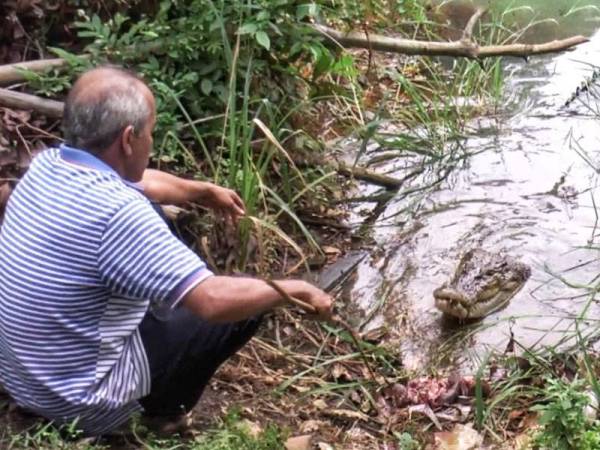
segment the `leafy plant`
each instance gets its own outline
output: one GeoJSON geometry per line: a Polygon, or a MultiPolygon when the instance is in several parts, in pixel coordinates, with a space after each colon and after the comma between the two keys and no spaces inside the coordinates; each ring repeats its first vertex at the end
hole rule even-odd
{"type": "Polygon", "coordinates": [[[534,437],[534,443],[540,448],[551,450],[569,450],[573,449],[584,450],[592,450],[600,447],[600,427],[596,422],[590,423],[584,414],[584,409],[590,402],[589,396],[582,392],[583,384],[579,381],[568,383],[555,379],[550,379],[546,388],[546,403],[538,404],[530,409],[540,413],[539,423],[541,427],[534,437]]]}
{"type": "Polygon", "coordinates": [[[253,435],[241,419],[239,415],[236,411],[232,411],[227,415],[219,428],[212,430],[197,438],[189,446],[190,450],[228,450],[232,449],[247,450],[278,450],[282,448],[284,443],[285,435],[277,426],[271,424],[257,435],[253,435]]]}
{"type": "Polygon", "coordinates": [[[418,450],[422,448],[419,442],[412,437],[411,434],[405,432],[403,433],[397,433],[395,434],[398,440],[398,445],[400,450],[418,450]]]}

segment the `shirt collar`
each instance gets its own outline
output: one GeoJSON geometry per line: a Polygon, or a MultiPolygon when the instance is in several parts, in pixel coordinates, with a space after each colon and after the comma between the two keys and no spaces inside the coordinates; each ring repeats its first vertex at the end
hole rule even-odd
{"type": "Polygon", "coordinates": [[[104,172],[108,172],[116,175],[120,177],[114,169],[104,162],[89,152],[75,148],[63,144],[59,147],[61,158],[67,162],[94,169],[104,172]]]}
{"type": "Polygon", "coordinates": [[[112,174],[116,176],[129,186],[139,191],[143,191],[143,190],[140,184],[131,182],[124,179],[111,167],[103,161],[87,151],[68,146],[65,144],[61,144],[59,148],[61,158],[65,161],[69,163],[112,174]]]}

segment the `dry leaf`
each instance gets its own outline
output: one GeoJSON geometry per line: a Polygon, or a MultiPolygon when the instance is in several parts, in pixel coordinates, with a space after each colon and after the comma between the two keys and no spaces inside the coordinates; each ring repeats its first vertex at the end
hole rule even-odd
{"type": "Polygon", "coordinates": [[[515,439],[513,444],[512,447],[515,450],[527,450],[531,448],[531,442],[532,438],[530,433],[525,433],[518,435],[515,439]]]}
{"type": "Polygon", "coordinates": [[[339,381],[352,381],[353,379],[352,375],[350,373],[347,369],[346,367],[341,364],[337,363],[339,364],[334,364],[331,374],[334,380],[339,381]]]}
{"type": "Polygon", "coordinates": [[[465,426],[458,423],[452,431],[448,432],[441,432],[435,433],[435,450],[479,450],[483,443],[483,437],[469,425],[465,426]]]}
{"type": "Polygon", "coordinates": [[[317,399],[313,401],[313,406],[320,410],[324,410],[328,408],[329,407],[327,403],[322,399],[317,399]]]}
{"type": "Polygon", "coordinates": [[[369,417],[365,414],[358,411],[351,410],[345,409],[333,409],[328,411],[324,411],[325,414],[334,417],[355,420],[360,420],[365,422],[369,422],[369,417]]]}
{"type": "Polygon", "coordinates": [[[408,408],[409,414],[417,413],[421,413],[428,417],[436,427],[439,430],[443,429],[436,415],[433,411],[429,406],[425,404],[418,405],[412,406],[408,408]]]}
{"type": "Polygon", "coordinates": [[[311,447],[311,443],[312,435],[303,435],[289,438],[284,445],[286,450],[309,450],[311,447]]]}
{"type": "Polygon", "coordinates": [[[263,431],[262,427],[257,423],[251,421],[247,419],[243,419],[239,424],[244,430],[248,432],[248,434],[254,438],[257,438],[263,431]]]}
{"type": "Polygon", "coordinates": [[[331,445],[324,442],[319,442],[317,445],[318,449],[321,450],[334,450],[334,449],[331,445]]]}
{"type": "Polygon", "coordinates": [[[327,255],[337,255],[341,254],[341,250],[339,248],[331,246],[322,246],[322,251],[327,255]]]}
{"type": "Polygon", "coordinates": [[[303,433],[310,433],[318,431],[321,427],[325,425],[324,421],[314,420],[311,419],[304,422],[300,425],[300,431],[303,433]]]}

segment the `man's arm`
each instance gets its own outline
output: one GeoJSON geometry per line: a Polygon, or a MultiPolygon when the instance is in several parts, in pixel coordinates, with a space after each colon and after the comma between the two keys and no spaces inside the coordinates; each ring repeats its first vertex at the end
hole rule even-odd
{"type": "MultiPolygon", "coordinates": [[[[214,322],[229,322],[243,320],[255,316],[285,303],[279,294],[264,281],[250,278],[243,278],[223,276],[213,276],[203,281],[182,298],[182,305],[203,319],[214,322]]],[[[318,318],[327,319],[331,317],[332,298],[326,293],[306,282],[299,280],[283,280],[276,283],[290,295],[314,306],[318,313],[318,318]]]]}
{"type": "Polygon", "coordinates": [[[216,185],[212,183],[185,179],[161,171],[150,169],[146,169],[140,184],[148,198],[158,203],[180,205],[190,202],[194,202],[230,216],[235,219],[244,215],[244,203],[234,191],[216,185]]]}

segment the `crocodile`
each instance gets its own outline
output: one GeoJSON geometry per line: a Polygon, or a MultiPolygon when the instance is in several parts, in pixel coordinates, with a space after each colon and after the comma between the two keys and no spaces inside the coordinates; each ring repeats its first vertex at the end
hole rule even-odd
{"type": "Polygon", "coordinates": [[[464,254],[459,263],[453,278],[434,290],[435,306],[444,313],[462,320],[481,318],[505,306],[510,300],[523,286],[531,275],[531,269],[527,265],[506,255],[491,252],[481,249],[471,249],[464,254]]]}

